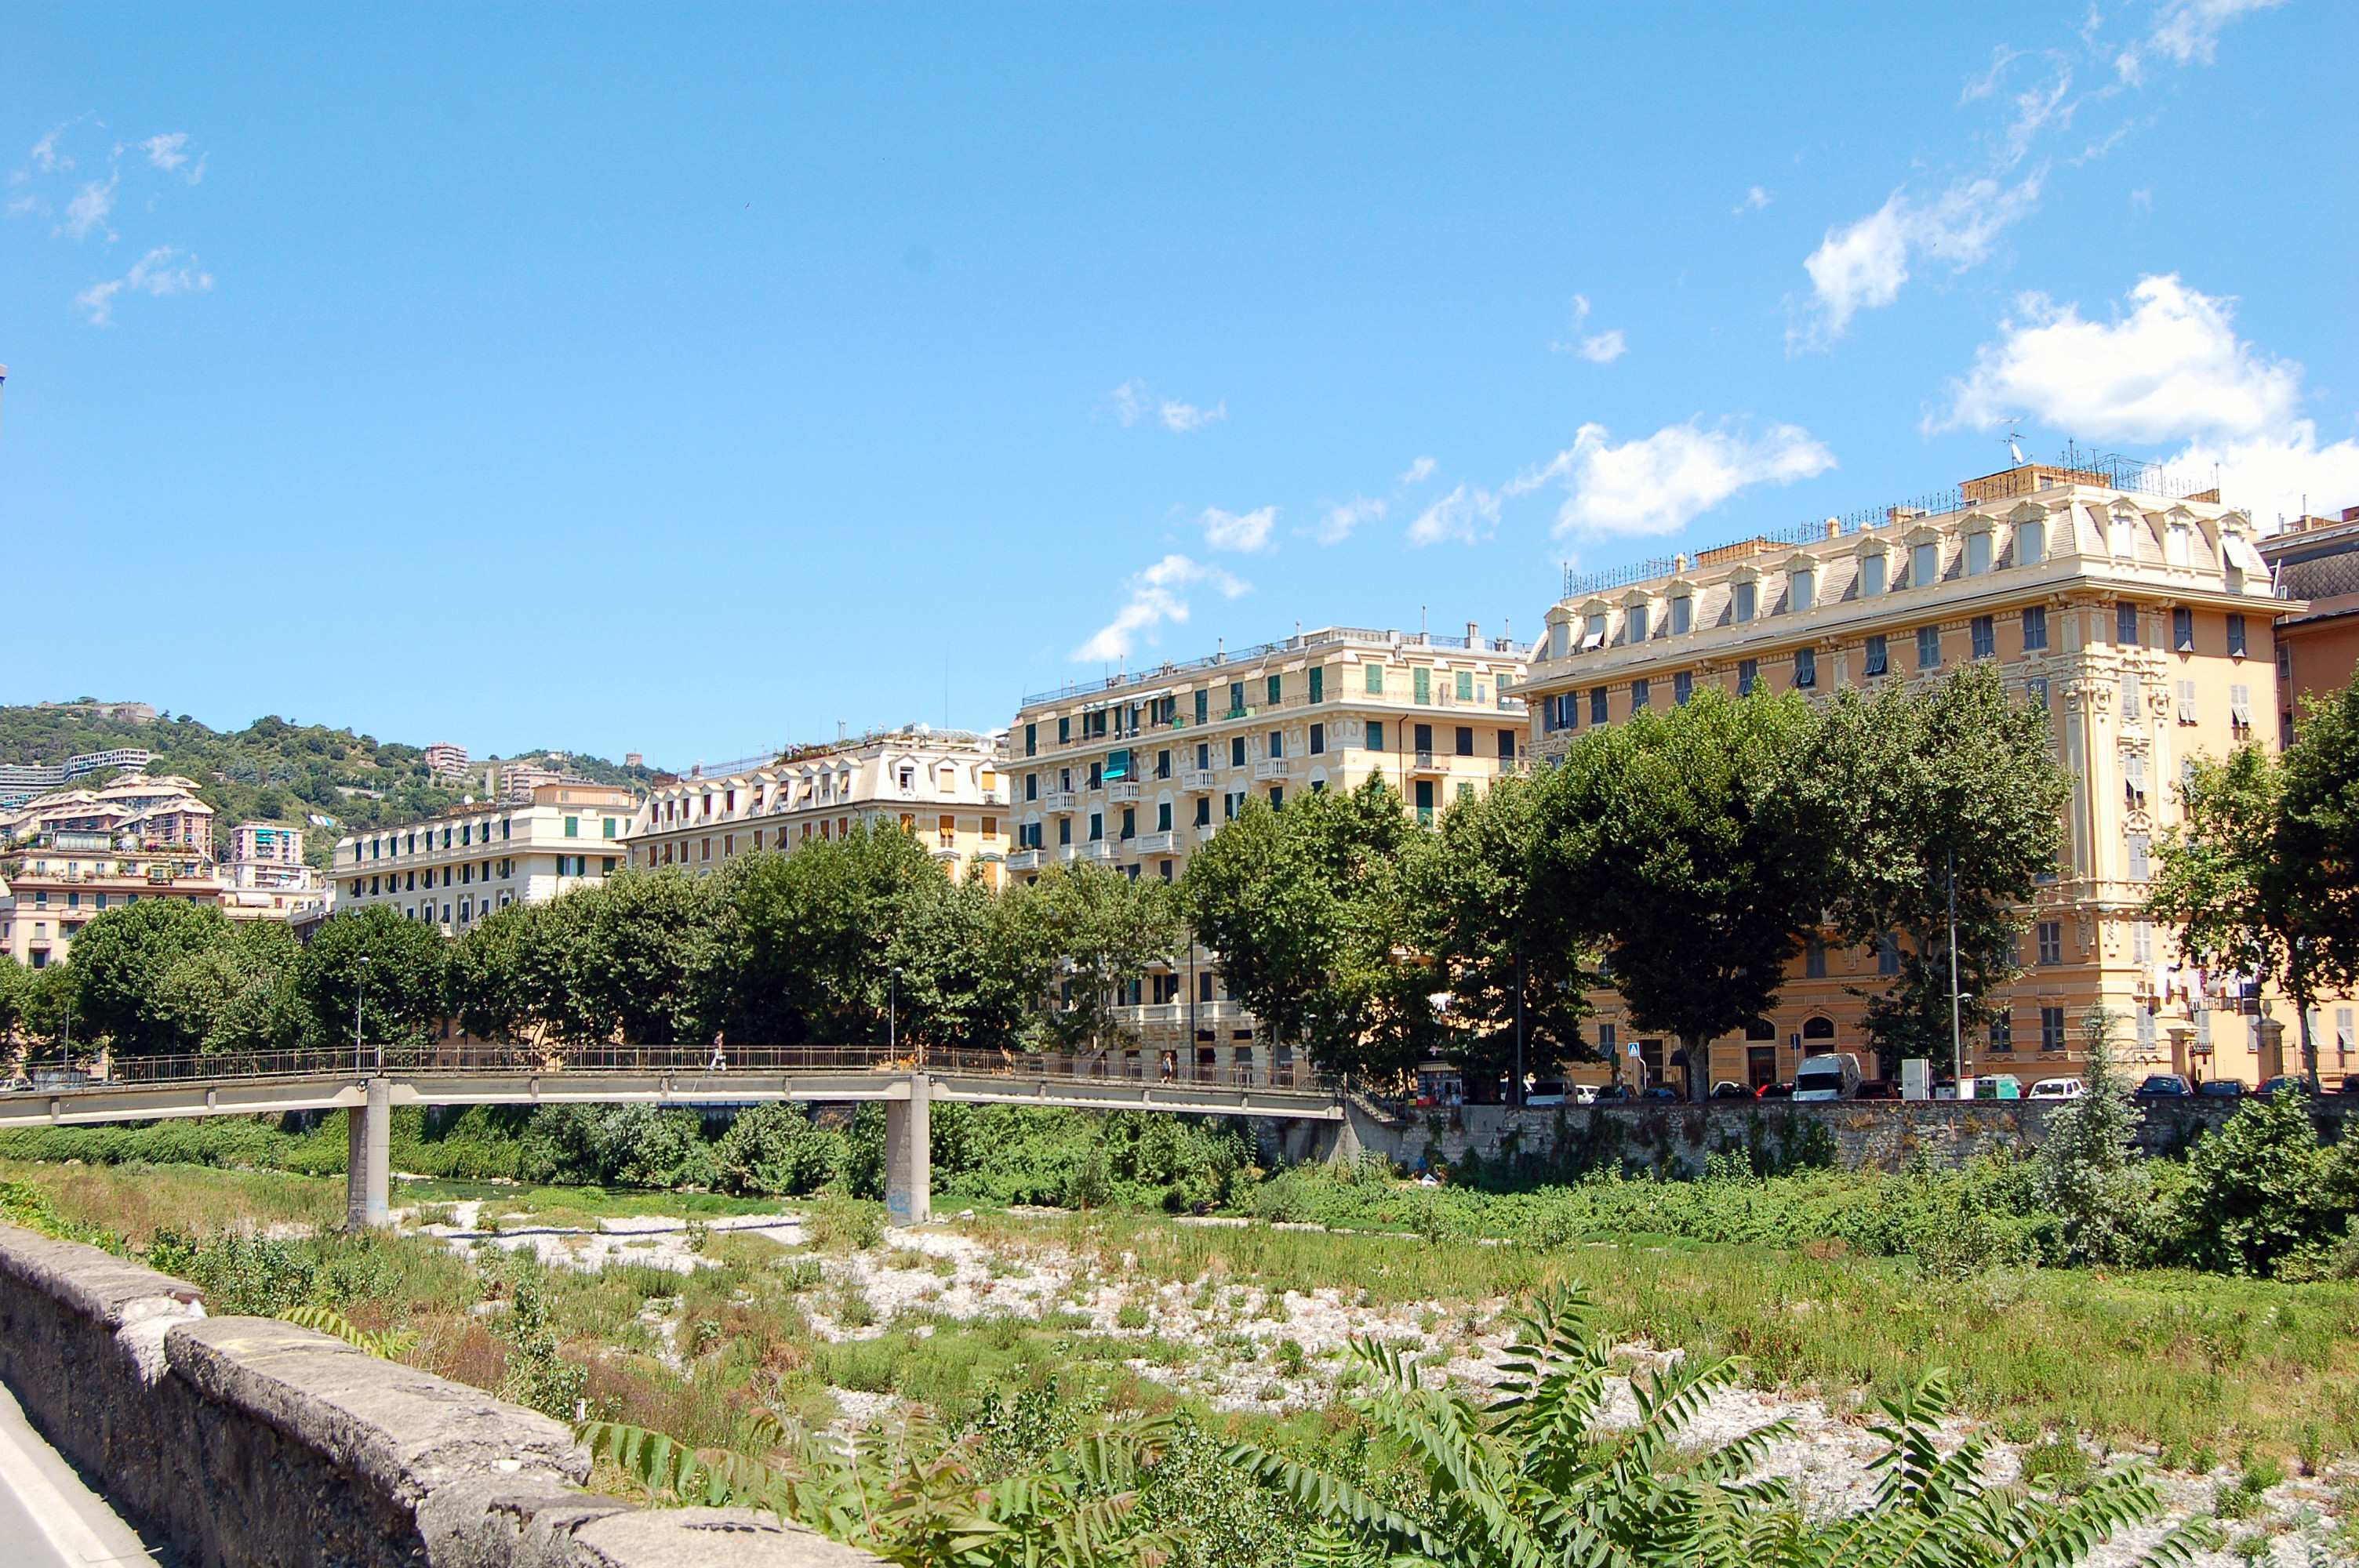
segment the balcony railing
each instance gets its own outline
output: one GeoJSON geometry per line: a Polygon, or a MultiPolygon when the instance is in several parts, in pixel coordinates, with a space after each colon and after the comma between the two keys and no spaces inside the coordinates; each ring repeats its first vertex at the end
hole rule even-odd
{"type": "Polygon", "coordinates": [[[1117,852],[1114,842],[1104,839],[1090,840],[1082,846],[1082,856],[1092,862],[1109,863],[1115,860],[1117,852]]]}
{"type": "Polygon", "coordinates": [[[1189,793],[1209,793],[1216,788],[1214,772],[1208,770],[1186,770],[1181,775],[1182,789],[1189,793]]]}
{"type": "Polygon", "coordinates": [[[1055,846],[1053,851],[1056,861],[1061,864],[1068,864],[1073,862],[1080,857],[1081,846],[1067,843],[1055,846]]]}
{"type": "Polygon", "coordinates": [[[1006,859],[1006,864],[1011,871],[1032,871],[1039,869],[1043,860],[1043,850],[1036,849],[1025,849],[1010,852],[1006,859]]]}
{"type": "Polygon", "coordinates": [[[1104,786],[1108,802],[1116,804],[1137,802],[1143,798],[1143,786],[1136,780],[1124,779],[1110,782],[1104,786]]]}
{"type": "Polygon", "coordinates": [[[1284,758],[1273,758],[1256,761],[1253,765],[1253,776],[1256,781],[1288,778],[1291,772],[1291,760],[1284,758]]]}
{"type": "Polygon", "coordinates": [[[1411,765],[1413,771],[1432,773],[1446,772],[1448,765],[1446,759],[1438,759],[1436,754],[1431,749],[1419,749],[1415,752],[1411,765]]]}
{"type": "Polygon", "coordinates": [[[1045,810],[1060,813],[1072,813],[1077,807],[1077,798],[1075,794],[1070,791],[1057,790],[1043,793],[1041,803],[1045,810]]]}
{"type": "Polygon", "coordinates": [[[1177,849],[1177,833],[1173,830],[1162,830],[1140,836],[1136,841],[1136,852],[1142,855],[1174,853],[1177,849]]]}

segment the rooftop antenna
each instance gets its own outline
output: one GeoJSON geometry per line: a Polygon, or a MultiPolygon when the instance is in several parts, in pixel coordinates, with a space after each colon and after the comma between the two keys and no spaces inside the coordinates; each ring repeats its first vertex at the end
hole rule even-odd
{"type": "Polygon", "coordinates": [[[2014,462],[2018,467],[2023,466],[2027,460],[2020,442],[2019,417],[2010,417],[2006,422],[2007,434],[2002,438],[2008,447],[2014,462]]]}

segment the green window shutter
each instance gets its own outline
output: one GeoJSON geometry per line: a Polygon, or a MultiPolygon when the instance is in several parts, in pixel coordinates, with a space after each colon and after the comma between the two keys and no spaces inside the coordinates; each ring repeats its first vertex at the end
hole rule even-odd
{"type": "Polygon", "coordinates": [[[1314,704],[1323,701],[1323,666],[1310,668],[1309,675],[1310,701],[1314,704]]]}
{"type": "Polygon", "coordinates": [[[579,817],[568,816],[563,820],[563,836],[569,838],[579,838],[579,817]]]}
{"type": "Polygon", "coordinates": [[[1266,678],[1266,693],[1268,705],[1274,707],[1280,705],[1282,698],[1281,676],[1274,674],[1266,678]]]}
{"type": "Polygon", "coordinates": [[[1385,689],[1384,666],[1376,663],[1369,663],[1364,667],[1364,687],[1367,694],[1382,696],[1385,689]]]}
{"type": "Polygon", "coordinates": [[[1471,702],[1474,696],[1473,673],[1468,671],[1456,672],[1456,698],[1462,702],[1471,702]]]}
{"type": "Polygon", "coordinates": [[[1414,701],[1419,704],[1428,704],[1431,701],[1430,668],[1420,666],[1413,669],[1412,676],[1414,701]]]}

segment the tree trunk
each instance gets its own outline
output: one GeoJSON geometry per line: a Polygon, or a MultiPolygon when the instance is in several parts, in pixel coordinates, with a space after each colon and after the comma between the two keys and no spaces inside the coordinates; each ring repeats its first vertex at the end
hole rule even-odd
{"type": "Polygon", "coordinates": [[[1682,1052],[1685,1057],[1690,1102],[1701,1103],[1709,1098],[1709,1043],[1707,1039],[1683,1035],[1680,1039],[1682,1052]]]}

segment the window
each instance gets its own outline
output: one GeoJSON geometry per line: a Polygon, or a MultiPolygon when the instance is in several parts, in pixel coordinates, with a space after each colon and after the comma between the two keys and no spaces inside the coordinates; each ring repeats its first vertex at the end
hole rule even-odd
{"type": "Polygon", "coordinates": [[[1673,635],[1687,634],[1692,628],[1692,596],[1682,594],[1670,600],[1670,631],[1673,635]]]}
{"type": "Polygon", "coordinates": [[[1435,804],[1433,781],[1421,779],[1415,784],[1415,802],[1418,818],[1420,826],[1430,826],[1433,822],[1435,804]]]}
{"type": "Polygon", "coordinates": [[[1474,731],[1473,727],[1456,727],[1454,738],[1456,755],[1470,757],[1474,756],[1474,731]]]}
{"type": "MultiPolygon", "coordinates": [[[[1071,832],[1073,824],[1071,816],[1060,816],[1058,823],[1060,846],[1069,846],[1072,843],[1071,832]]],[[[825,833],[825,824],[822,824],[822,837],[825,833]]]]}
{"type": "Polygon", "coordinates": [[[1866,677],[1881,676],[1888,673],[1888,647],[1886,635],[1878,633],[1865,637],[1863,660],[1863,672],[1866,677]]]}
{"type": "Polygon", "coordinates": [[[1323,666],[1314,666],[1309,672],[1309,699],[1313,705],[1323,701],[1324,671],[1323,666]]]}
{"type": "Polygon", "coordinates": [[[1172,803],[1166,801],[1158,804],[1158,832],[1169,832],[1173,826],[1172,803]]]}
{"type": "Polygon", "coordinates": [[[1414,749],[1419,755],[1421,760],[1430,760],[1433,750],[1433,733],[1431,725],[1420,724],[1414,727],[1413,736],[1414,749]]]}
{"type": "MultiPolygon", "coordinates": [[[[603,818],[602,837],[607,839],[613,839],[618,837],[618,826],[617,819],[612,817],[603,818]]],[[[488,842],[488,830],[485,840],[488,842]]]]}
{"type": "Polygon", "coordinates": [[[1791,572],[1789,581],[1789,609],[1791,612],[1801,613],[1810,611],[1814,604],[1815,575],[1813,571],[1805,569],[1791,572]]]}
{"type": "Polygon", "coordinates": [[[2128,755],[2122,758],[2122,764],[2126,806],[2134,810],[2143,810],[2147,804],[2146,760],[2142,756],[2128,755]]]}
{"type": "Polygon", "coordinates": [[[2044,558],[2044,524],[2038,521],[2027,521],[2016,525],[2016,563],[2018,567],[2037,564],[2044,558]]]}
{"type": "Polygon", "coordinates": [[[1940,567],[1940,550],[1937,543],[1928,542],[1913,546],[1911,555],[1911,588],[1928,586],[1938,580],[1940,567]]]}
{"type": "Polygon", "coordinates": [[[2132,514],[2125,512],[2113,514],[2109,520],[2109,542],[2111,553],[2116,556],[2134,558],[2136,554],[2135,528],[2136,521],[2132,514]]]}
{"type": "Polygon", "coordinates": [[[1196,801],[1194,825],[1201,827],[1210,825],[1210,795],[1199,795],[1196,801]]]}
{"type": "Polygon", "coordinates": [[[1757,660],[1748,658],[1738,661],[1738,696],[1743,697],[1751,695],[1757,681],[1757,660]]]}
{"type": "Polygon", "coordinates": [[[1918,629],[1916,635],[1917,643],[1917,667],[1921,670],[1931,669],[1939,666],[1940,660],[1940,633],[1937,626],[1925,626],[1918,629]]]}
{"type": "Polygon", "coordinates": [[[1209,760],[1210,752],[1209,743],[1200,742],[1196,748],[1195,767],[1198,772],[1209,771],[1211,764],[1209,760]]]}
{"type": "Polygon", "coordinates": [[[1103,814],[1094,811],[1089,814],[1088,824],[1088,837],[1091,841],[1102,841],[1104,837],[1103,814]]]}
{"type": "Polygon", "coordinates": [[[1970,623],[1971,657],[1978,660],[1995,657],[1995,633],[1994,616],[1984,615],[1973,618],[1970,623]]]}
{"type": "Polygon", "coordinates": [[[2049,710],[2049,682],[2046,676],[2027,678],[2025,683],[2026,698],[2043,712],[2049,710]]]}
{"type": "Polygon", "coordinates": [[[1431,701],[1431,670],[1424,665],[1412,668],[1413,700],[1419,705],[1428,704],[1431,701]]]}
{"type": "Polygon", "coordinates": [[[570,816],[563,818],[563,836],[567,838],[579,838],[579,817],[570,816]]]}
{"type": "Polygon", "coordinates": [[[2247,656],[2248,650],[2245,616],[2240,612],[2232,612],[2226,616],[2227,651],[2231,656],[2239,657],[2247,656]]]}
{"type": "Polygon", "coordinates": [[[1599,687],[1592,689],[1590,696],[1590,721],[1593,726],[1602,726],[1609,721],[1607,687],[1599,687]]]}
{"type": "Polygon", "coordinates": [[[2058,921],[2039,922],[2036,927],[2037,963],[2042,966],[2056,966],[2063,963],[2062,923],[2058,921]]]}
{"type": "Polygon", "coordinates": [[[1136,838],[1136,807],[1124,807],[1121,816],[1120,838],[1127,840],[1136,838]]]}
{"type": "Polygon", "coordinates": [[[2193,725],[2199,723],[2197,687],[2193,680],[2182,679],[2176,683],[2177,700],[2176,714],[2178,724],[2193,725]]]}
{"type": "Polygon", "coordinates": [[[1989,573],[1992,564],[1992,535],[1986,530],[1969,534],[1966,537],[1965,564],[1965,575],[1977,576],[1989,573]]]}
{"type": "Polygon", "coordinates": [[[2172,633],[2174,651],[2191,654],[2194,650],[2193,611],[2187,606],[2177,606],[2172,609],[2172,633]]]}
{"type": "Polygon", "coordinates": [[[2150,963],[2154,960],[2154,927],[2150,921],[2141,919],[2132,923],[2132,961],[2142,964],[2150,963]]]}
{"type": "Polygon", "coordinates": [[[2151,841],[2147,834],[2131,834],[2127,838],[2129,878],[2134,881],[2147,881],[2150,875],[2149,853],[2151,841]]]}
{"type": "Polygon", "coordinates": [[[1822,942],[1811,941],[1806,946],[1805,957],[1806,979],[1826,979],[1826,950],[1822,942]]]}
{"type": "Polygon", "coordinates": [[[2142,1054],[2151,1056],[2157,1049],[2157,1030],[2154,1013],[2143,1005],[2135,1010],[2136,1043],[2142,1054]]]}
{"type": "Polygon", "coordinates": [[[1508,729],[1500,729],[1496,733],[1498,756],[1503,763],[1513,764],[1517,755],[1518,731],[1508,729]]]}
{"type": "Polygon", "coordinates": [[[1038,742],[1038,722],[1027,722],[1025,727],[1025,755],[1029,756],[1037,755],[1038,742]]]}
{"type": "Polygon", "coordinates": [[[2021,613],[2022,647],[2024,652],[2028,653],[2046,650],[2049,645],[2045,607],[2035,606],[2025,609],[2021,613]]]}
{"type": "Polygon", "coordinates": [[[2011,1011],[2001,1010],[1991,1018],[1988,1028],[1988,1051],[1995,1054],[2010,1054],[2013,1049],[2011,1011]]]}
{"type": "Polygon", "coordinates": [[[1691,672],[1681,671],[1673,675],[1674,705],[1684,706],[1690,700],[1693,693],[1693,676],[1691,672]]]}
{"type": "Polygon", "coordinates": [[[1312,755],[1323,754],[1325,748],[1324,727],[1322,723],[1314,723],[1310,727],[1309,737],[1309,752],[1312,755]]]}
{"type": "Polygon", "coordinates": [[[2040,1050],[2044,1053],[2062,1053],[2066,1048],[2066,1009],[2061,1006],[2042,1006],[2040,1010],[2041,1024],[2040,1050]]]}
{"type": "Polygon", "coordinates": [[[2138,612],[2136,605],[2129,601],[2119,601],[2116,606],[2115,641],[2118,646],[2132,647],[2139,645],[2138,612]]]}
{"type": "Polygon", "coordinates": [[[1270,730],[1267,735],[1266,756],[1273,760],[1282,759],[1285,754],[1283,732],[1278,730],[1270,730]]]}
{"type": "Polygon", "coordinates": [[[1808,689],[1815,687],[1815,652],[1813,648],[1804,647],[1796,650],[1794,655],[1794,684],[1797,688],[1808,689]]]}
{"type": "Polygon", "coordinates": [[[1876,947],[1877,972],[1881,976],[1897,976],[1900,971],[1900,957],[1897,935],[1887,933],[1878,937],[1876,947]]]}
{"type": "Polygon", "coordinates": [[[1282,699],[1281,676],[1274,674],[1266,677],[1266,699],[1267,705],[1274,708],[1281,705],[1282,699]]]}
{"type": "Polygon", "coordinates": [[[1742,581],[1735,584],[1733,590],[1734,618],[1737,622],[1748,622],[1756,617],[1757,585],[1750,581],[1742,581]]]}
{"type": "Polygon", "coordinates": [[[1885,592],[1886,584],[1887,559],[1884,553],[1877,551],[1861,557],[1859,570],[1860,591],[1863,597],[1877,596],[1885,592]]]}
{"type": "Polygon", "coordinates": [[[1474,700],[1474,676],[1473,671],[1460,671],[1455,673],[1454,687],[1456,699],[1461,702],[1471,702],[1474,700]]]}
{"type": "Polygon", "coordinates": [[[2239,741],[2250,739],[2252,730],[2252,711],[2249,687],[2239,684],[2230,687],[2232,734],[2239,741]]]}
{"type": "Polygon", "coordinates": [[[1586,616],[1582,650],[1586,651],[1603,646],[1606,640],[1608,617],[1603,611],[1586,616]]]}
{"type": "MultiPolygon", "coordinates": [[[[1643,643],[1648,639],[1648,607],[1642,603],[1630,606],[1625,614],[1628,642],[1635,644],[1643,643]]],[[[1463,695],[1471,696],[1471,692],[1463,695]]]]}
{"type": "Polygon", "coordinates": [[[1650,681],[1644,676],[1632,680],[1630,691],[1630,710],[1634,714],[1650,708],[1650,681]]]}
{"type": "Polygon", "coordinates": [[[1231,738],[1230,746],[1230,765],[1234,768],[1241,768],[1246,764],[1246,741],[1242,735],[1231,738]]]}
{"type": "Polygon", "coordinates": [[[1101,760],[1093,760],[1088,764],[1086,787],[1091,790],[1102,789],[1104,780],[1104,762],[1101,760]]]}
{"type": "Polygon", "coordinates": [[[2123,671],[2120,679],[2121,717],[2126,723],[2143,719],[2143,689],[2141,675],[2134,670],[2123,671]]]}

